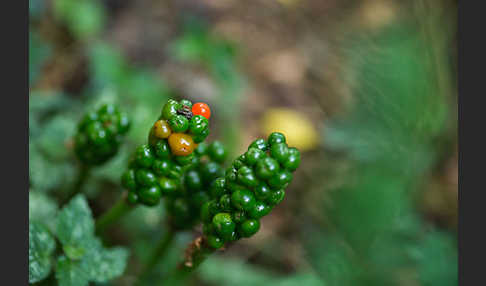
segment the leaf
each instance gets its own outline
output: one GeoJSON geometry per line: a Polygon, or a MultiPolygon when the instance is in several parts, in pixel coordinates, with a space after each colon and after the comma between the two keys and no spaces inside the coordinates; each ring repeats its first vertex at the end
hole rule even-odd
{"type": "Polygon", "coordinates": [[[47,226],[52,233],[55,229],[55,219],[58,211],[58,207],[56,202],[43,193],[35,191],[29,191],[29,221],[36,221],[41,223],[47,226]]]}
{"type": "Polygon", "coordinates": [[[72,259],[80,259],[89,249],[94,233],[94,221],[92,217],[91,211],[83,194],[81,194],[73,198],[61,211],[57,219],[57,236],[61,242],[65,251],[67,250],[66,254],[72,259]]]}
{"type": "Polygon", "coordinates": [[[83,268],[80,261],[73,261],[63,255],[58,258],[56,270],[56,277],[58,281],[60,286],[85,286],[89,284],[89,276],[87,272],[83,268]]]}
{"type": "Polygon", "coordinates": [[[104,248],[98,239],[94,239],[91,248],[82,261],[83,268],[88,274],[90,280],[102,283],[113,279],[123,274],[125,270],[129,253],[126,249],[119,247],[108,249],[104,248]]]}
{"type": "Polygon", "coordinates": [[[42,132],[37,140],[37,145],[40,150],[45,156],[47,158],[52,161],[62,161],[68,159],[72,152],[67,146],[69,141],[75,134],[77,122],[71,117],[63,115],[58,115],[47,122],[43,127],[43,131],[42,132]]]}
{"type": "Polygon", "coordinates": [[[37,222],[29,222],[29,283],[34,283],[42,280],[47,277],[50,272],[51,266],[51,256],[55,249],[56,244],[54,239],[52,236],[43,225],[37,222]]]}

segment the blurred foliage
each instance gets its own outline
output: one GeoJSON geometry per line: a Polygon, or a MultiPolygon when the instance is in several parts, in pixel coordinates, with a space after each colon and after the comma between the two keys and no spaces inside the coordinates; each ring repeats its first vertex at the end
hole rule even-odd
{"type": "Polygon", "coordinates": [[[38,77],[42,67],[51,54],[51,50],[49,45],[45,43],[35,31],[29,31],[29,85],[32,86],[36,81],[38,77]]]}
{"type": "MultiPolygon", "coordinates": [[[[202,265],[193,281],[196,285],[457,285],[457,252],[455,232],[435,226],[417,210],[424,183],[454,145],[456,114],[452,108],[454,89],[454,71],[450,71],[450,43],[454,40],[450,28],[436,19],[442,4],[416,1],[417,8],[422,11],[416,22],[399,21],[368,34],[360,30],[338,36],[344,40],[336,48],[342,56],[342,77],[351,94],[351,101],[345,113],[326,119],[322,132],[312,136],[315,122],[302,122],[288,114],[277,113],[261,128],[284,128],[298,139],[311,143],[309,155],[303,154],[303,172],[295,177],[309,174],[313,179],[304,178],[293,187],[304,207],[299,206],[296,212],[287,207],[287,215],[298,219],[285,221],[286,229],[298,229],[296,238],[280,231],[269,238],[256,238],[230,255],[212,257],[202,265]],[[305,252],[294,261],[286,261],[288,242],[305,252]],[[331,178],[325,170],[338,168],[342,163],[350,168],[331,178]],[[330,158],[339,158],[336,166],[323,166],[333,161],[318,157],[321,153],[330,158]],[[318,169],[309,165],[314,155],[319,164],[318,169]],[[248,259],[248,250],[259,254],[248,259]],[[319,212],[310,212],[314,205],[319,212]]],[[[60,206],[56,203],[64,192],[70,189],[79,170],[72,152],[72,139],[77,121],[85,110],[106,102],[115,102],[131,115],[133,126],[117,157],[93,171],[83,191],[95,216],[107,208],[119,193],[119,180],[134,146],[146,140],[146,134],[167,98],[182,96],[162,79],[155,66],[139,66],[126,56],[123,48],[108,40],[111,1],[79,0],[56,0],[52,1],[29,1],[30,28],[29,35],[29,226],[33,240],[29,242],[29,258],[37,261],[31,281],[44,277],[53,269],[61,269],[59,276],[66,281],[79,274],[78,282],[106,278],[102,273],[92,273],[91,278],[65,255],[57,262],[47,259],[53,252],[49,236],[55,235],[60,206]],[[86,73],[86,80],[78,90],[69,90],[60,85],[41,90],[37,85],[46,75],[46,63],[56,65],[58,43],[39,29],[39,23],[53,16],[59,34],[68,32],[66,46],[74,46],[72,60],[83,58],[86,62],[80,73],[86,73]]],[[[213,97],[204,98],[212,108],[219,136],[233,154],[242,136],[241,103],[245,101],[246,76],[240,71],[240,46],[214,32],[213,19],[189,16],[190,10],[176,19],[174,38],[160,44],[177,63],[204,69],[219,92],[213,97]]],[[[146,261],[158,240],[166,234],[164,206],[153,208],[140,208],[129,214],[102,242],[108,244],[123,244],[132,250],[124,276],[113,284],[132,285],[140,265],[146,261]]],[[[157,285],[180,260],[182,252],[195,233],[186,232],[178,234],[170,251],[146,284],[157,285]]],[[[100,252],[91,259],[116,262],[125,261],[127,252],[100,252]]],[[[273,231],[272,224],[281,217],[267,220],[262,228],[273,231]]],[[[293,2],[306,6],[305,1],[278,1],[286,5],[293,2]]],[[[101,242],[89,239],[98,251],[101,242]]],[[[118,272],[126,266],[113,263],[118,272]]],[[[76,249],[68,249],[70,256],[77,255],[76,249]]],[[[176,286],[178,281],[163,281],[176,286]]]]}
{"type": "Polygon", "coordinates": [[[240,139],[239,131],[239,106],[241,99],[241,95],[244,84],[244,80],[237,68],[237,48],[234,44],[211,33],[207,23],[198,18],[191,16],[185,18],[184,26],[184,30],[180,38],[176,39],[172,45],[171,49],[174,55],[178,60],[185,61],[201,65],[207,69],[217,85],[219,89],[219,93],[216,99],[209,104],[215,107],[212,112],[219,115],[218,119],[222,124],[221,125],[223,142],[228,149],[229,157],[236,156],[235,149],[240,139]]]}
{"type": "Polygon", "coordinates": [[[327,148],[346,152],[353,167],[342,187],[332,190],[330,196],[323,202],[326,231],[310,228],[312,235],[306,236],[309,241],[307,245],[309,257],[315,269],[328,285],[407,285],[418,282],[422,285],[457,285],[457,257],[456,240],[453,233],[436,231],[419,217],[413,205],[413,199],[417,196],[424,178],[434,165],[439,155],[446,150],[438,149],[437,140],[446,133],[450,121],[446,95],[440,93],[437,80],[439,72],[447,74],[448,70],[435,70],[428,53],[431,44],[408,22],[399,22],[371,36],[364,37],[356,36],[346,43],[353,87],[354,100],[346,117],[334,119],[325,130],[327,148]]]}

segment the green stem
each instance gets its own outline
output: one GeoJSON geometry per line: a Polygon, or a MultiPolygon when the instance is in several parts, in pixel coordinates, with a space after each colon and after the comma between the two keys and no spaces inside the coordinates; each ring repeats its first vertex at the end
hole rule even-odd
{"type": "Polygon", "coordinates": [[[139,277],[139,282],[141,282],[151,273],[153,269],[166,254],[169,247],[173,241],[176,233],[172,228],[169,228],[162,238],[159,242],[156,248],[153,252],[144,268],[139,277]]]}
{"type": "Polygon", "coordinates": [[[64,197],[63,203],[67,203],[68,202],[76,195],[81,191],[84,184],[89,176],[89,175],[91,171],[91,167],[87,165],[81,163],[76,181],[75,182],[72,189],[69,192],[65,198],[64,197]]]}
{"type": "Polygon", "coordinates": [[[125,192],[120,199],[107,211],[100,217],[96,221],[96,233],[99,234],[103,232],[105,228],[122,217],[124,215],[135,208],[135,207],[129,204],[126,199],[127,195],[125,192]]]}

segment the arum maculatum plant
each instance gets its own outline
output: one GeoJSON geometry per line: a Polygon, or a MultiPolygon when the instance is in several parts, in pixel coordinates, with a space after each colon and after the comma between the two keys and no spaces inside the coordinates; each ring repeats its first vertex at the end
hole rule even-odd
{"type": "Polygon", "coordinates": [[[137,205],[152,207],[158,205],[163,198],[169,216],[166,236],[160,241],[142,272],[141,279],[146,276],[165,253],[177,231],[189,230],[199,223],[203,222],[203,235],[195,240],[187,249],[184,261],[177,270],[176,275],[186,274],[199,265],[210,253],[242,238],[250,238],[260,229],[260,219],[267,214],[284,199],[286,188],[292,180],[294,172],[300,164],[300,154],[298,150],[287,145],[285,136],[277,132],[272,133],[267,139],[257,139],[251,144],[246,152],[237,158],[225,169],[227,153],[221,142],[215,141],[209,144],[204,142],[209,134],[209,120],[211,113],[209,106],[203,103],[192,104],[189,100],[178,101],[170,99],[164,106],[160,116],[154,123],[149,132],[147,143],[136,148],[121,179],[125,191],[121,199],[95,222],[98,234],[137,205]]]}

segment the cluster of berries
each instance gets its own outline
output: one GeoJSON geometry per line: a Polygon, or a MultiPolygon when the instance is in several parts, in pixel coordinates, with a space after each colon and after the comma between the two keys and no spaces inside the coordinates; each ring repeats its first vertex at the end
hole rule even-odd
{"type": "Polygon", "coordinates": [[[226,158],[227,153],[222,143],[215,141],[210,144],[200,143],[194,152],[195,156],[191,163],[183,167],[182,186],[170,196],[168,196],[166,202],[167,208],[170,218],[170,222],[173,227],[180,229],[188,229],[198,223],[201,206],[211,199],[208,191],[212,183],[215,179],[224,175],[224,171],[223,164],[226,158]]]}
{"type": "Polygon", "coordinates": [[[128,201],[132,203],[141,203],[148,206],[154,206],[158,204],[163,194],[169,197],[177,197],[178,191],[182,189],[183,176],[186,171],[192,167],[199,164],[201,158],[194,150],[209,135],[209,125],[210,109],[206,104],[202,103],[193,104],[187,100],[177,101],[170,99],[163,107],[161,116],[154,124],[150,131],[147,144],[142,145],[137,148],[129,164],[128,169],[122,176],[122,184],[128,191],[128,201]]]}
{"type": "Polygon", "coordinates": [[[257,139],[249,146],[248,151],[236,159],[233,163],[225,172],[225,176],[215,179],[210,188],[210,194],[212,199],[204,204],[201,209],[201,218],[204,224],[203,231],[210,246],[217,249],[222,247],[225,243],[237,240],[243,237],[249,237],[255,234],[260,228],[260,218],[268,214],[274,206],[280,203],[285,195],[285,189],[293,178],[292,174],[298,167],[300,163],[300,152],[295,148],[287,146],[285,136],[277,132],[273,132],[266,141],[262,139],[257,139]]]}
{"type": "Polygon", "coordinates": [[[120,112],[116,106],[112,104],[105,104],[95,111],[87,113],[83,118],[78,125],[77,133],[74,139],[74,146],[75,154],[83,164],[90,165],[100,165],[104,163],[114,156],[117,152],[125,134],[127,133],[130,127],[130,121],[128,117],[125,113],[120,112]]]}

